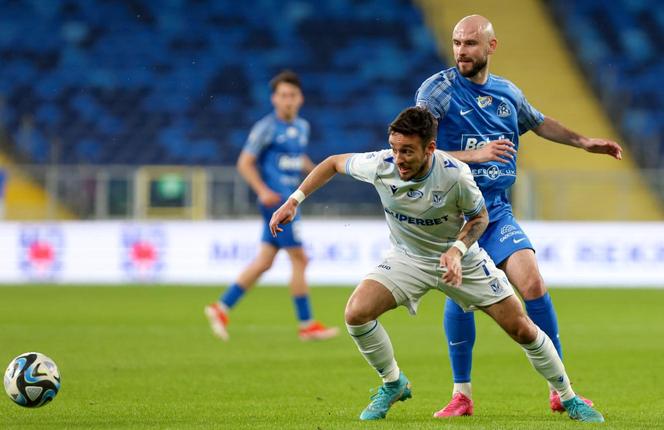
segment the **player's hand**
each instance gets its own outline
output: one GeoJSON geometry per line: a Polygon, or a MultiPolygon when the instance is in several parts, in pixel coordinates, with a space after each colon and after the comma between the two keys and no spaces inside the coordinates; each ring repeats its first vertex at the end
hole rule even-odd
{"type": "Polygon", "coordinates": [[[271,207],[276,205],[282,200],[281,195],[277,193],[270,189],[266,189],[258,194],[258,198],[261,204],[266,207],[271,207]]]}
{"type": "Polygon", "coordinates": [[[497,161],[503,163],[508,163],[515,158],[517,152],[512,141],[505,139],[499,139],[497,140],[491,141],[482,147],[474,151],[474,158],[473,162],[480,163],[491,161],[497,161]]]}
{"type": "Polygon", "coordinates": [[[457,247],[452,247],[440,256],[440,266],[446,268],[446,270],[442,277],[444,282],[457,288],[461,286],[462,280],[461,253],[457,247]]]}
{"type": "Polygon", "coordinates": [[[609,155],[618,160],[622,160],[622,149],[620,145],[613,141],[599,138],[588,138],[584,143],[584,149],[589,152],[594,153],[605,154],[609,155]]]}
{"type": "Polygon", "coordinates": [[[278,232],[279,233],[284,230],[278,224],[287,224],[291,222],[294,218],[296,214],[297,208],[297,202],[293,199],[289,198],[281,207],[274,212],[269,223],[269,228],[271,233],[273,237],[276,237],[278,232]]]}

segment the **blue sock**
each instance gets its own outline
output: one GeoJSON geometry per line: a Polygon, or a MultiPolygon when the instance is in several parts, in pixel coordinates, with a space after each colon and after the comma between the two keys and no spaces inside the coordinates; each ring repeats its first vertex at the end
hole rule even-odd
{"type": "Polygon", "coordinates": [[[305,322],[311,320],[312,316],[310,303],[308,294],[301,296],[293,296],[293,302],[295,307],[296,313],[297,318],[299,322],[305,322]]]}
{"type": "Polygon", "coordinates": [[[224,304],[229,310],[233,308],[238,301],[239,301],[246,292],[239,284],[235,283],[228,288],[220,298],[220,302],[224,304]]]}
{"type": "Polygon", "coordinates": [[[534,323],[542,329],[549,337],[553,343],[560,358],[562,359],[562,346],[560,342],[558,325],[556,312],[553,306],[551,298],[547,291],[544,296],[533,300],[525,300],[525,305],[527,313],[534,323]]]}
{"type": "Polygon", "coordinates": [[[470,382],[471,378],[472,358],[472,350],[474,345],[476,334],[474,316],[472,312],[465,313],[462,308],[449,298],[446,301],[444,315],[444,327],[448,342],[448,348],[453,374],[454,382],[459,383],[470,382]]]}

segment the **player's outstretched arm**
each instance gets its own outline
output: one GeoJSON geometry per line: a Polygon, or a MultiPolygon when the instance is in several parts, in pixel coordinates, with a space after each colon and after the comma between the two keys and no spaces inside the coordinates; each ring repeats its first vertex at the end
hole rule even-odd
{"type": "Polygon", "coordinates": [[[607,139],[597,138],[589,138],[581,135],[567,128],[555,119],[549,117],[545,117],[544,121],[538,126],[532,129],[537,135],[548,140],[580,148],[592,153],[607,154],[618,160],[622,160],[622,149],[620,145],[613,141],[607,139]]]}
{"type": "Polygon", "coordinates": [[[440,266],[447,269],[442,278],[444,282],[455,287],[460,287],[462,282],[462,275],[461,258],[468,248],[475,242],[476,242],[486,229],[489,221],[488,212],[484,206],[479,213],[468,220],[461,230],[454,245],[447,250],[440,258],[440,266]]]}
{"type": "Polygon", "coordinates": [[[353,154],[337,154],[329,157],[315,167],[299,186],[298,190],[295,191],[279,209],[273,213],[269,224],[270,232],[274,236],[283,230],[278,225],[290,223],[295,216],[298,205],[309,195],[329,181],[337,173],[345,173],[345,168],[346,162],[353,154]]]}

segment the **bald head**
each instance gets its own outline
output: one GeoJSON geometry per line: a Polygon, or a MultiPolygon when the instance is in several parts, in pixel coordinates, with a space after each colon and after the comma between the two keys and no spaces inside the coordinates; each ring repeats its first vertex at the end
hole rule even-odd
{"type": "Polygon", "coordinates": [[[487,42],[495,38],[495,34],[492,23],[486,18],[480,15],[470,15],[461,19],[456,25],[453,31],[453,35],[459,34],[460,36],[474,34],[481,37],[487,42]]]}
{"type": "Polygon", "coordinates": [[[457,67],[461,75],[479,84],[484,84],[488,77],[489,56],[494,53],[497,43],[493,27],[490,21],[484,17],[479,15],[471,15],[465,17],[458,22],[454,28],[452,37],[453,41],[453,50],[457,67]]]}

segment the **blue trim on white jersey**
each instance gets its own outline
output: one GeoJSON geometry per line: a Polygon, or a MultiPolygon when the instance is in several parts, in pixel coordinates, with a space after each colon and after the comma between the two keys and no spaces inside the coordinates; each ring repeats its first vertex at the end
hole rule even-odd
{"type": "Polygon", "coordinates": [[[351,175],[350,170],[350,166],[351,160],[358,154],[352,154],[347,160],[345,164],[345,174],[347,175],[351,175]]]}
{"type": "Polygon", "coordinates": [[[434,169],[436,158],[434,154],[432,154],[432,164],[429,171],[427,173],[424,177],[417,179],[414,178],[410,180],[413,182],[421,182],[427,179],[431,174],[434,169]]]}

